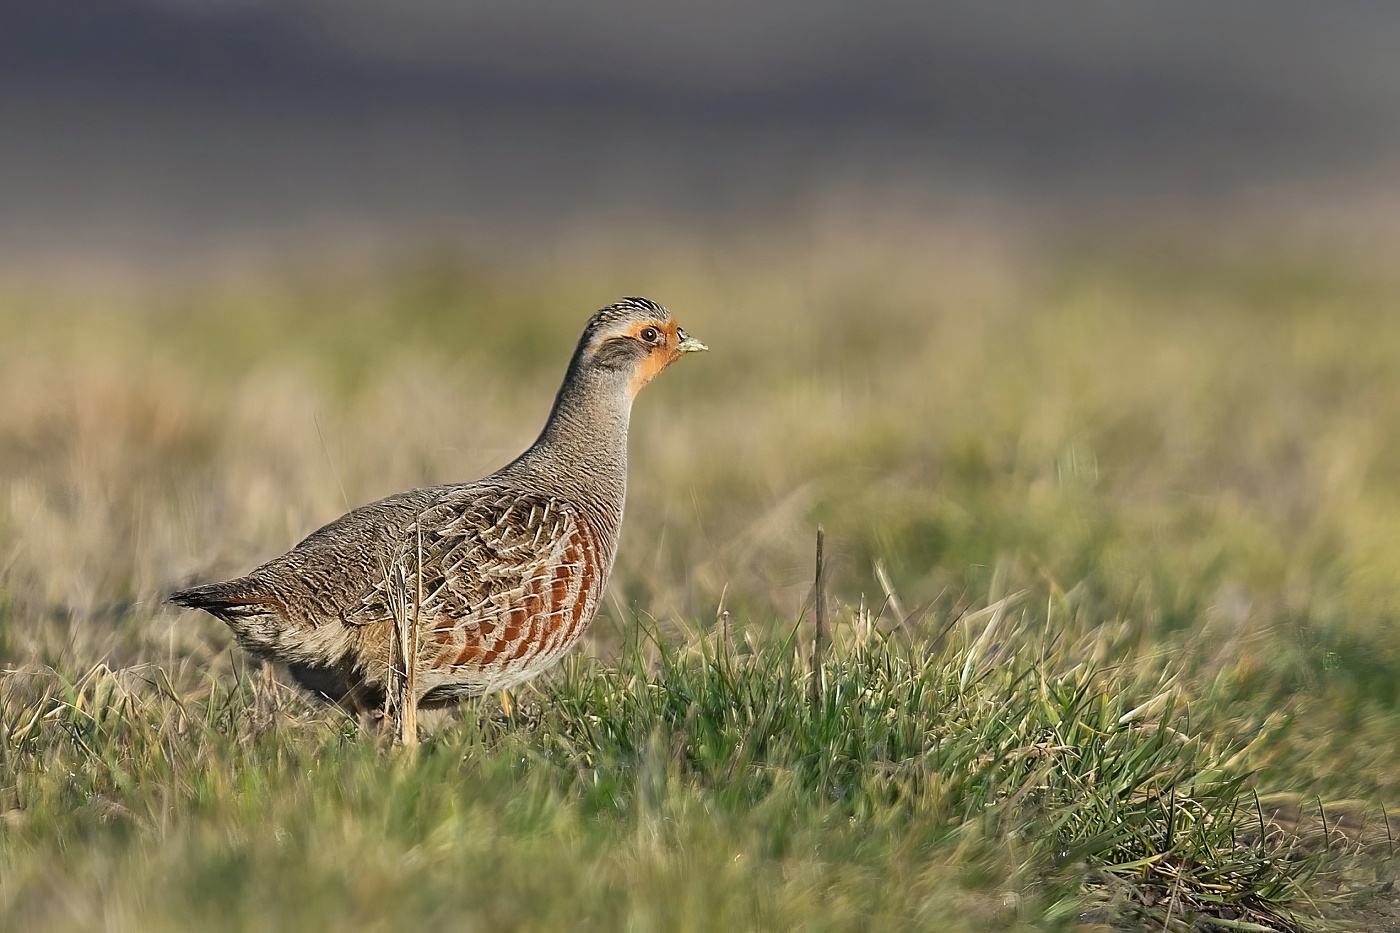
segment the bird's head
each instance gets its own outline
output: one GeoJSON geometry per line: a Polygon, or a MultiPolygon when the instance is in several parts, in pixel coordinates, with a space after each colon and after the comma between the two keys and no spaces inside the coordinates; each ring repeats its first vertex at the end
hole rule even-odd
{"type": "Polygon", "coordinates": [[[587,367],[627,374],[629,392],[632,397],[658,374],[686,353],[707,350],[706,346],[681,329],[663,306],[644,298],[631,297],[598,311],[588,322],[578,349],[578,362],[587,367]]]}

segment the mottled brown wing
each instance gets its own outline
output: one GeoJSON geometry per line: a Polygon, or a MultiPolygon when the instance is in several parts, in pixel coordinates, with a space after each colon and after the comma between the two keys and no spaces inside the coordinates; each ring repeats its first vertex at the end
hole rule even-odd
{"type": "Polygon", "coordinates": [[[579,636],[596,606],[602,579],[595,539],[581,515],[569,505],[549,497],[478,492],[473,496],[447,499],[426,509],[400,539],[391,566],[402,570],[390,569],[344,620],[355,626],[393,617],[393,599],[405,600],[401,613],[416,621],[421,645],[420,662],[430,669],[507,674],[560,655],[579,636]]]}

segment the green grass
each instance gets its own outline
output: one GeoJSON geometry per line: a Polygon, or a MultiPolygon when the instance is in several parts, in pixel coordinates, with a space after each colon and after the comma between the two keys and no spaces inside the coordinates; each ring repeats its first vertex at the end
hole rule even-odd
{"type": "Polygon", "coordinates": [[[634,641],[616,668],[575,659],[555,684],[506,716],[491,704],[470,706],[415,754],[384,746],[288,692],[206,679],[186,668],[182,687],[156,669],[11,679],[3,694],[8,818],[3,858],[7,912],[52,926],[397,926],[409,920],[481,926],[706,929],[925,925],[945,929],[1069,928],[1085,916],[1125,923],[1207,915],[1289,929],[1306,927],[1313,897],[1334,893],[1383,849],[1381,828],[1361,826],[1366,807],[1335,803],[1325,833],[1323,805],[1278,792],[1260,794],[1250,779],[1287,731],[1277,720],[1242,729],[1228,684],[1187,701],[1178,666],[1161,659],[1103,666],[1089,659],[1114,653],[1121,630],[1047,633],[1042,617],[1013,610],[952,623],[942,639],[885,637],[847,627],[824,668],[820,703],[813,703],[809,670],[788,641],[731,646],[718,635],[687,649],[634,641]]]}
{"type": "Polygon", "coordinates": [[[0,699],[0,926],[18,929],[358,928],[573,929],[1314,929],[1345,920],[1370,930],[1395,929],[1391,825],[1400,783],[1400,441],[1400,283],[1321,250],[1211,256],[1192,243],[1054,255],[933,230],[679,246],[495,268],[441,253],[355,270],[296,271],[82,294],[48,283],[12,286],[0,300],[0,321],[17,349],[0,373],[0,699]],[[662,299],[714,350],[669,372],[638,401],[627,524],[607,607],[584,650],[503,708],[495,697],[434,722],[416,754],[392,747],[248,667],[218,622],[160,605],[173,584],[246,570],[352,504],[420,483],[472,478],[505,461],[533,436],[586,311],[623,293],[662,299]],[[836,635],[814,706],[809,662],[812,534],[826,525],[836,635]]]}

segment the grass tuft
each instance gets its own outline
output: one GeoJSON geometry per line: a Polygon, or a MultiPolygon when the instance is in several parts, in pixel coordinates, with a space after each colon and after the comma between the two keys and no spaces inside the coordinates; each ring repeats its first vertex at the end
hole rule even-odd
{"type": "MultiPolygon", "coordinates": [[[[807,923],[843,929],[872,909],[888,924],[923,922],[929,897],[943,908],[979,894],[990,904],[973,928],[1050,927],[1096,917],[1116,924],[1230,922],[1229,929],[1317,930],[1318,899],[1356,876],[1359,849],[1376,841],[1355,826],[1327,826],[1355,807],[1317,804],[1318,822],[1293,818],[1289,795],[1257,781],[1257,749],[1283,739],[1270,731],[1242,731],[1223,696],[1183,697],[1178,670],[1160,659],[1105,665],[1094,659],[1113,654],[1113,631],[1055,632],[1003,599],[939,640],[883,635],[847,624],[819,670],[825,687],[813,705],[810,663],[792,637],[747,639],[738,651],[715,637],[676,647],[642,624],[616,668],[575,656],[549,685],[506,713],[492,701],[468,704],[413,756],[360,732],[348,720],[256,676],[211,681],[196,671],[159,668],[11,673],[0,696],[0,732],[8,775],[0,849],[0,906],[61,924],[102,910],[133,921],[239,927],[272,917],[337,920],[437,915],[410,893],[485,846],[496,868],[519,861],[491,890],[434,891],[453,912],[485,922],[554,923],[559,909],[531,898],[586,898],[600,927],[634,921],[652,894],[702,899],[738,886],[735,911],[715,905],[696,915],[750,927],[807,923]],[[96,871],[94,889],[66,892],[60,911],[39,910],[58,865],[79,877],[96,871]],[[889,901],[890,876],[940,865],[950,869],[889,901]],[[361,902],[346,885],[366,871],[389,899],[361,902]],[[560,880],[535,877],[553,859],[571,860],[560,880]],[[780,866],[799,864],[812,875],[798,884],[780,866]]],[[[693,922],[662,911],[678,929],[693,922]]]]}

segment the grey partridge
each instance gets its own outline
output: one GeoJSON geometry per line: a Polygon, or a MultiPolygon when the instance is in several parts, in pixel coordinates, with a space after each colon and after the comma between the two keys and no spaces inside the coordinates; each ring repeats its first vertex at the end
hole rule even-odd
{"type": "Polygon", "coordinates": [[[288,552],[235,579],[173,592],[171,602],[206,611],[227,623],[244,650],[284,666],[301,686],[356,713],[380,709],[392,681],[396,640],[407,617],[416,631],[416,699],[421,707],[439,706],[524,682],[556,663],[579,639],[593,619],[614,564],[626,492],[628,424],[637,391],[685,353],[707,349],[678,326],[665,308],[644,298],[629,298],[594,313],[583,332],[539,439],[511,463],[477,482],[414,489],[362,506],[317,530],[288,552]]]}

